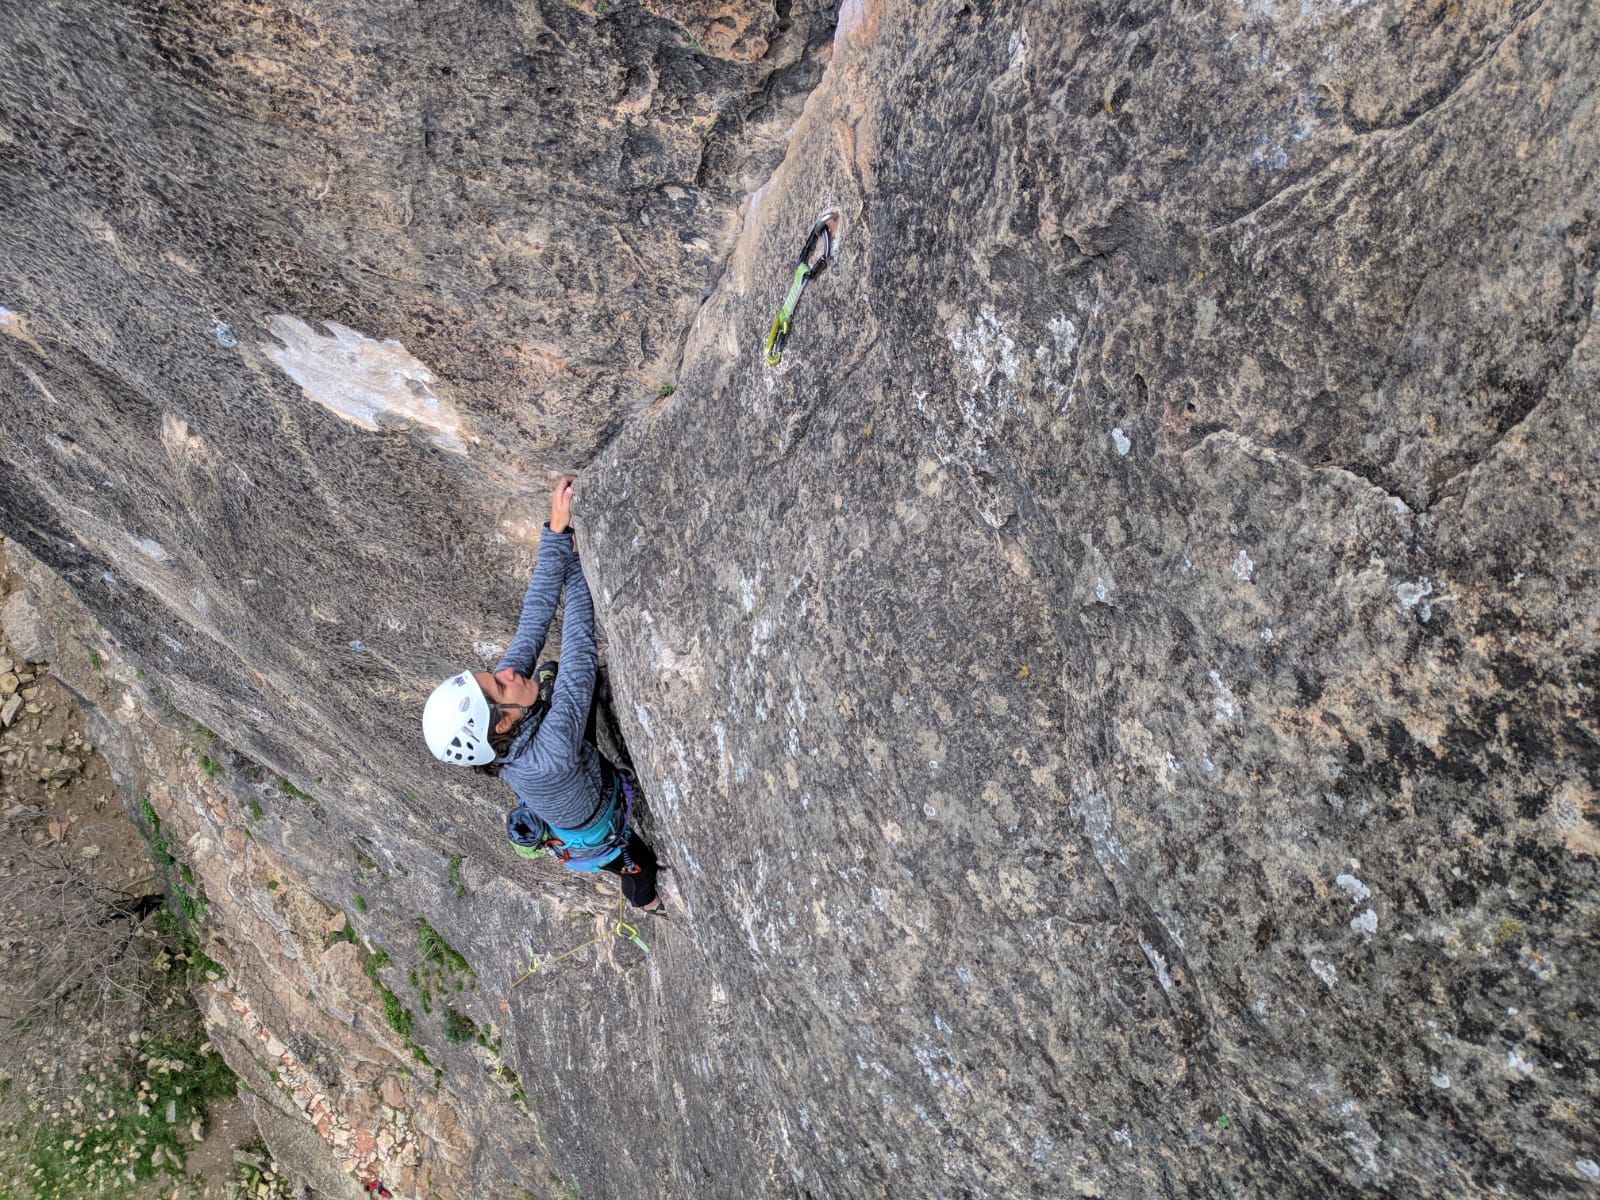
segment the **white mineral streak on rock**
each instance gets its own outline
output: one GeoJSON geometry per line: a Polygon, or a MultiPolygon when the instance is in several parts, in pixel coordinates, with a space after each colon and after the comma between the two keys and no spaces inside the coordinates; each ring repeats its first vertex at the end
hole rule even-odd
{"type": "Polygon", "coordinates": [[[1436,1088],[1442,1090],[1448,1090],[1451,1086],[1451,1081],[1448,1074],[1441,1073],[1436,1075],[1432,1076],[1431,1081],[1436,1088]]]}
{"type": "Polygon", "coordinates": [[[133,544],[140,553],[158,562],[167,560],[170,556],[163,546],[153,539],[144,538],[135,540],[133,544]]]}
{"type": "Polygon", "coordinates": [[[1239,719],[1239,708],[1237,697],[1223,681],[1218,670],[1212,669],[1208,673],[1215,690],[1213,724],[1231,724],[1239,719]]]}
{"type": "Polygon", "coordinates": [[[1600,1181],[1600,1165],[1593,1160],[1586,1158],[1574,1159],[1574,1168],[1585,1178],[1591,1181],[1600,1181]]]}
{"type": "Polygon", "coordinates": [[[1535,1069],[1533,1064],[1525,1055],[1521,1046],[1510,1049],[1507,1055],[1507,1068],[1525,1077],[1532,1077],[1535,1069]]]}
{"type": "MultiPolygon", "coordinates": [[[[985,306],[971,324],[957,323],[947,333],[949,343],[965,366],[975,388],[981,390],[989,389],[997,371],[1006,383],[1014,383],[1021,365],[1016,349],[1016,342],[992,308],[985,306]]],[[[1006,391],[1002,383],[999,390],[1006,391]]]]}
{"type": "Polygon", "coordinates": [[[1062,313],[1050,318],[1048,328],[1052,342],[1051,346],[1040,345],[1035,348],[1034,357],[1043,390],[1056,400],[1057,411],[1064,411],[1070,407],[1075,393],[1076,355],[1079,340],[1077,328],[1072,319],[1062,313]]]}
{"type": "Polygon", "coordinates": [[[465,454],[460,437],[460,420],[453,404],[440,399],[430,388],[435,376],[396,340],[375,340],[334,322],[323,322],[329,334],[319,334],[303,321],[288,315],[272,315],[268,325],[282,346],[262,346],[264,353],[299,385],[307,397],[362,428],[377,431],[380,418],[385,412],[428,428],[433,442],[442,449],[465,454]]]}
{"type": "Polygon", "coordinates": [[[835,38],[836,43],[858,28],[865,19],[865,0],[844,0],[838,11],[835,38]]]}
{"type": "Polygon", "coordinates": [[[505,646],[499,642],[478,641],[473,644],[474,653],[485,662],[498,662],[505,652],[505,646]]]}
{"type": "Polygon", "coordinates": [[[1120,427],[1114,427],[1110,433],[1118,456],[1126,456],[1131,448],[1131,441],[1120,427]]]}
{"type": "Polygon", "coordinates": [[[1235,576],[1241,580],[1246,581],[1250,580],[1253,574],[1254,564],[1246,549],[1241,548],[1232,566],[1232,570],[1235,576]]]}
{"type": "Polygon", "coordinates": [[[1368,899],[1371,895],[1371,890],[1361,880],[1350,874],[1339,874],[1335,880],[1336,885],[1344,891],[1353,903],[1360,903],[1368,899]]]}
{"type": "Polygon", "coordinates": [[[1336,982],[1338,977],[1337,970],[1333,965],[1313,956],[1309,961],[1310,970],[1326,985],[1331,988],[1336,982]]]}
{"type": "Polygon", "coordinates": [[[1156,974],[1158,980],[1164,991],[1168,992],[1172,990],[1173,984],[1166,960],[1162,954],[1158,951],[1141,935],[1138,939],[1141,948],[1156,974]]]}
{"type": "Polygon", "coordinates": [[[1092,851],[1098,863],[1103,867],[1126,864],[1126,859],[1112,827],[1109,798],[1100,787],[1094,774],[1088,773],[1072,786],[1074,800],[1070,809],[1083,823],[1083,829],[1091,844],[1092,851]]]}
{"type": "Polygon", "coordinates": [[[1427,622],[1431,616],[1431,607],[1425,598],[1433,594],[1433,588],[1431,580],[1424,576],[1413,582],[1402,582],[1395,587],[1396,596],[1402,611],[1416,610],[1420,621],[1427,622]]]}
{"type": "Polygon", "coordinates": [[[1376,932],[1378,921],[1377,915],[1373,909],[1368,908],[1350,921],[1350,928],[1354,931],[1359,932],[1369,938],[1376,932]]]}
{"type": "Polygon", "coordinates": [[[44,354],[43,349],[30,332],[27,317],[0,304],[0,336],[7,336],[23,342],[28,345],[43,358],[44,354]]]}

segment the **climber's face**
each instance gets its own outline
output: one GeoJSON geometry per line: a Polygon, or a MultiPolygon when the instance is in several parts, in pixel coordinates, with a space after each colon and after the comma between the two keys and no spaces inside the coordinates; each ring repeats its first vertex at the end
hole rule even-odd
{"type": "Polygon", "coordinates": [[[491,706],[501,706],[494,728],[495,733],[507,732],[521,720],[525,711],[536,703],[539,693],[537,681],[523,676],[508,667],[494,673],[475,672],[474,676],[491,706]]]}

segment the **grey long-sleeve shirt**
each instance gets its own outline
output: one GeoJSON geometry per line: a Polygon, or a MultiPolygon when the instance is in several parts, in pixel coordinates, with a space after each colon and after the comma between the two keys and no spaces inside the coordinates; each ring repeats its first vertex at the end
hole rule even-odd
{"type": "Polygon", "coordinates": [[[598,751],[583,739],[597,670],[592,599],[569,531],[559,534],[544,529],[534,572],[526,592],[516,634],[496,670],[509,666],[522,675],[531,676],[564,586],[566,597],[559,670],[547,714],[536,731],[519,733],[502,759],[501,777],[511,786],[520,801],[556,830],[576,830],[593,814],[601,798],[602,778],[598,751]]]}

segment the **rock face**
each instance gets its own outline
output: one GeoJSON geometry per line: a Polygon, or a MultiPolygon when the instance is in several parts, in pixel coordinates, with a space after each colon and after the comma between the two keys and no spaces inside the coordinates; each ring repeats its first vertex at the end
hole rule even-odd
{"type": "MultiPolygon", "coordinates": [[[[294,928],[345,913],[442,1072],[422,1125],[439,1183],[628,1195],[1581,1195],[1599,1179],[1596,888],[1600,835],[1596,551],[1600,22],[1587,5],[880,5],[851,0],[834,13],[781,6],[454,6],[437,16],[335,16],[313,6],[117,9],[98,22],[40,9],[5,34],[11,84],[0,125],[7,235],[0,313],[0,525],[61,574],[176,703],[309,797],[256,820],[251,841],[312,898],[294,928]],[[642,771],[678,911],[644,953],[609,934],[610,898],[504,852],[496,794],[426,763],[413,728],[428,683],[472,647],[491,659],[508,632],[539,518],[540,468],[586,463],[577,516],[625,733],[642,771]],[[425,920],[474,970],[459,1007],[480,1028],[497,1021],[527,1116],[423,1005],[425,920]],[[780,365],[759,346],[813,220],[837,212],[837,259],[804,294],[780,365]],[[519,982],[526,953],[553,954],[601,938],[566,968],[519,982]],[[771,155],[827,57],[774,173],[771,155]]],[[[372,1040],[384,1026],[352,979],[319,1009],[372,1040]]],[[[253,1020],[292,1024],[291,977],[253,1020]]]]}
{"type": "MultiPolygon", "coordinates": [[[[679,392],[628,429],[588,475],[582,504],[626,726],[644,758],[703,964],[670,990],[725,991],[711,1044],[664,1066],[679,1079],[702,1067],[751,1114],[743,1180],[818,1195],[1579,1194],[1596,1176],[1596,804],[1597,254],[1596,18],[1584,6],[1111,6],[849,6],[833,64],[695,330],[679,392]],[[838,261],[805,293],[780,367],[765,367],[758,345],[812,218],[829,207],[844,214],[838,261]]],[[[724,1116],[689,1103],[679,1115],[701,1142],[724,1116]]]]}

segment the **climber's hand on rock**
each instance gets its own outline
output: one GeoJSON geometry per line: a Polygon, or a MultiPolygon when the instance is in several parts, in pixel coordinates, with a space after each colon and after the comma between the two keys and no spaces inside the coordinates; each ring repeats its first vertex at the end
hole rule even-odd
{"type": "Polygon", "coordinates": [[[552,492],[550,514],[548,526],[553,533],[565,532],[570,522],[574,475],[565,475],[558,480],[552,492]]]}

